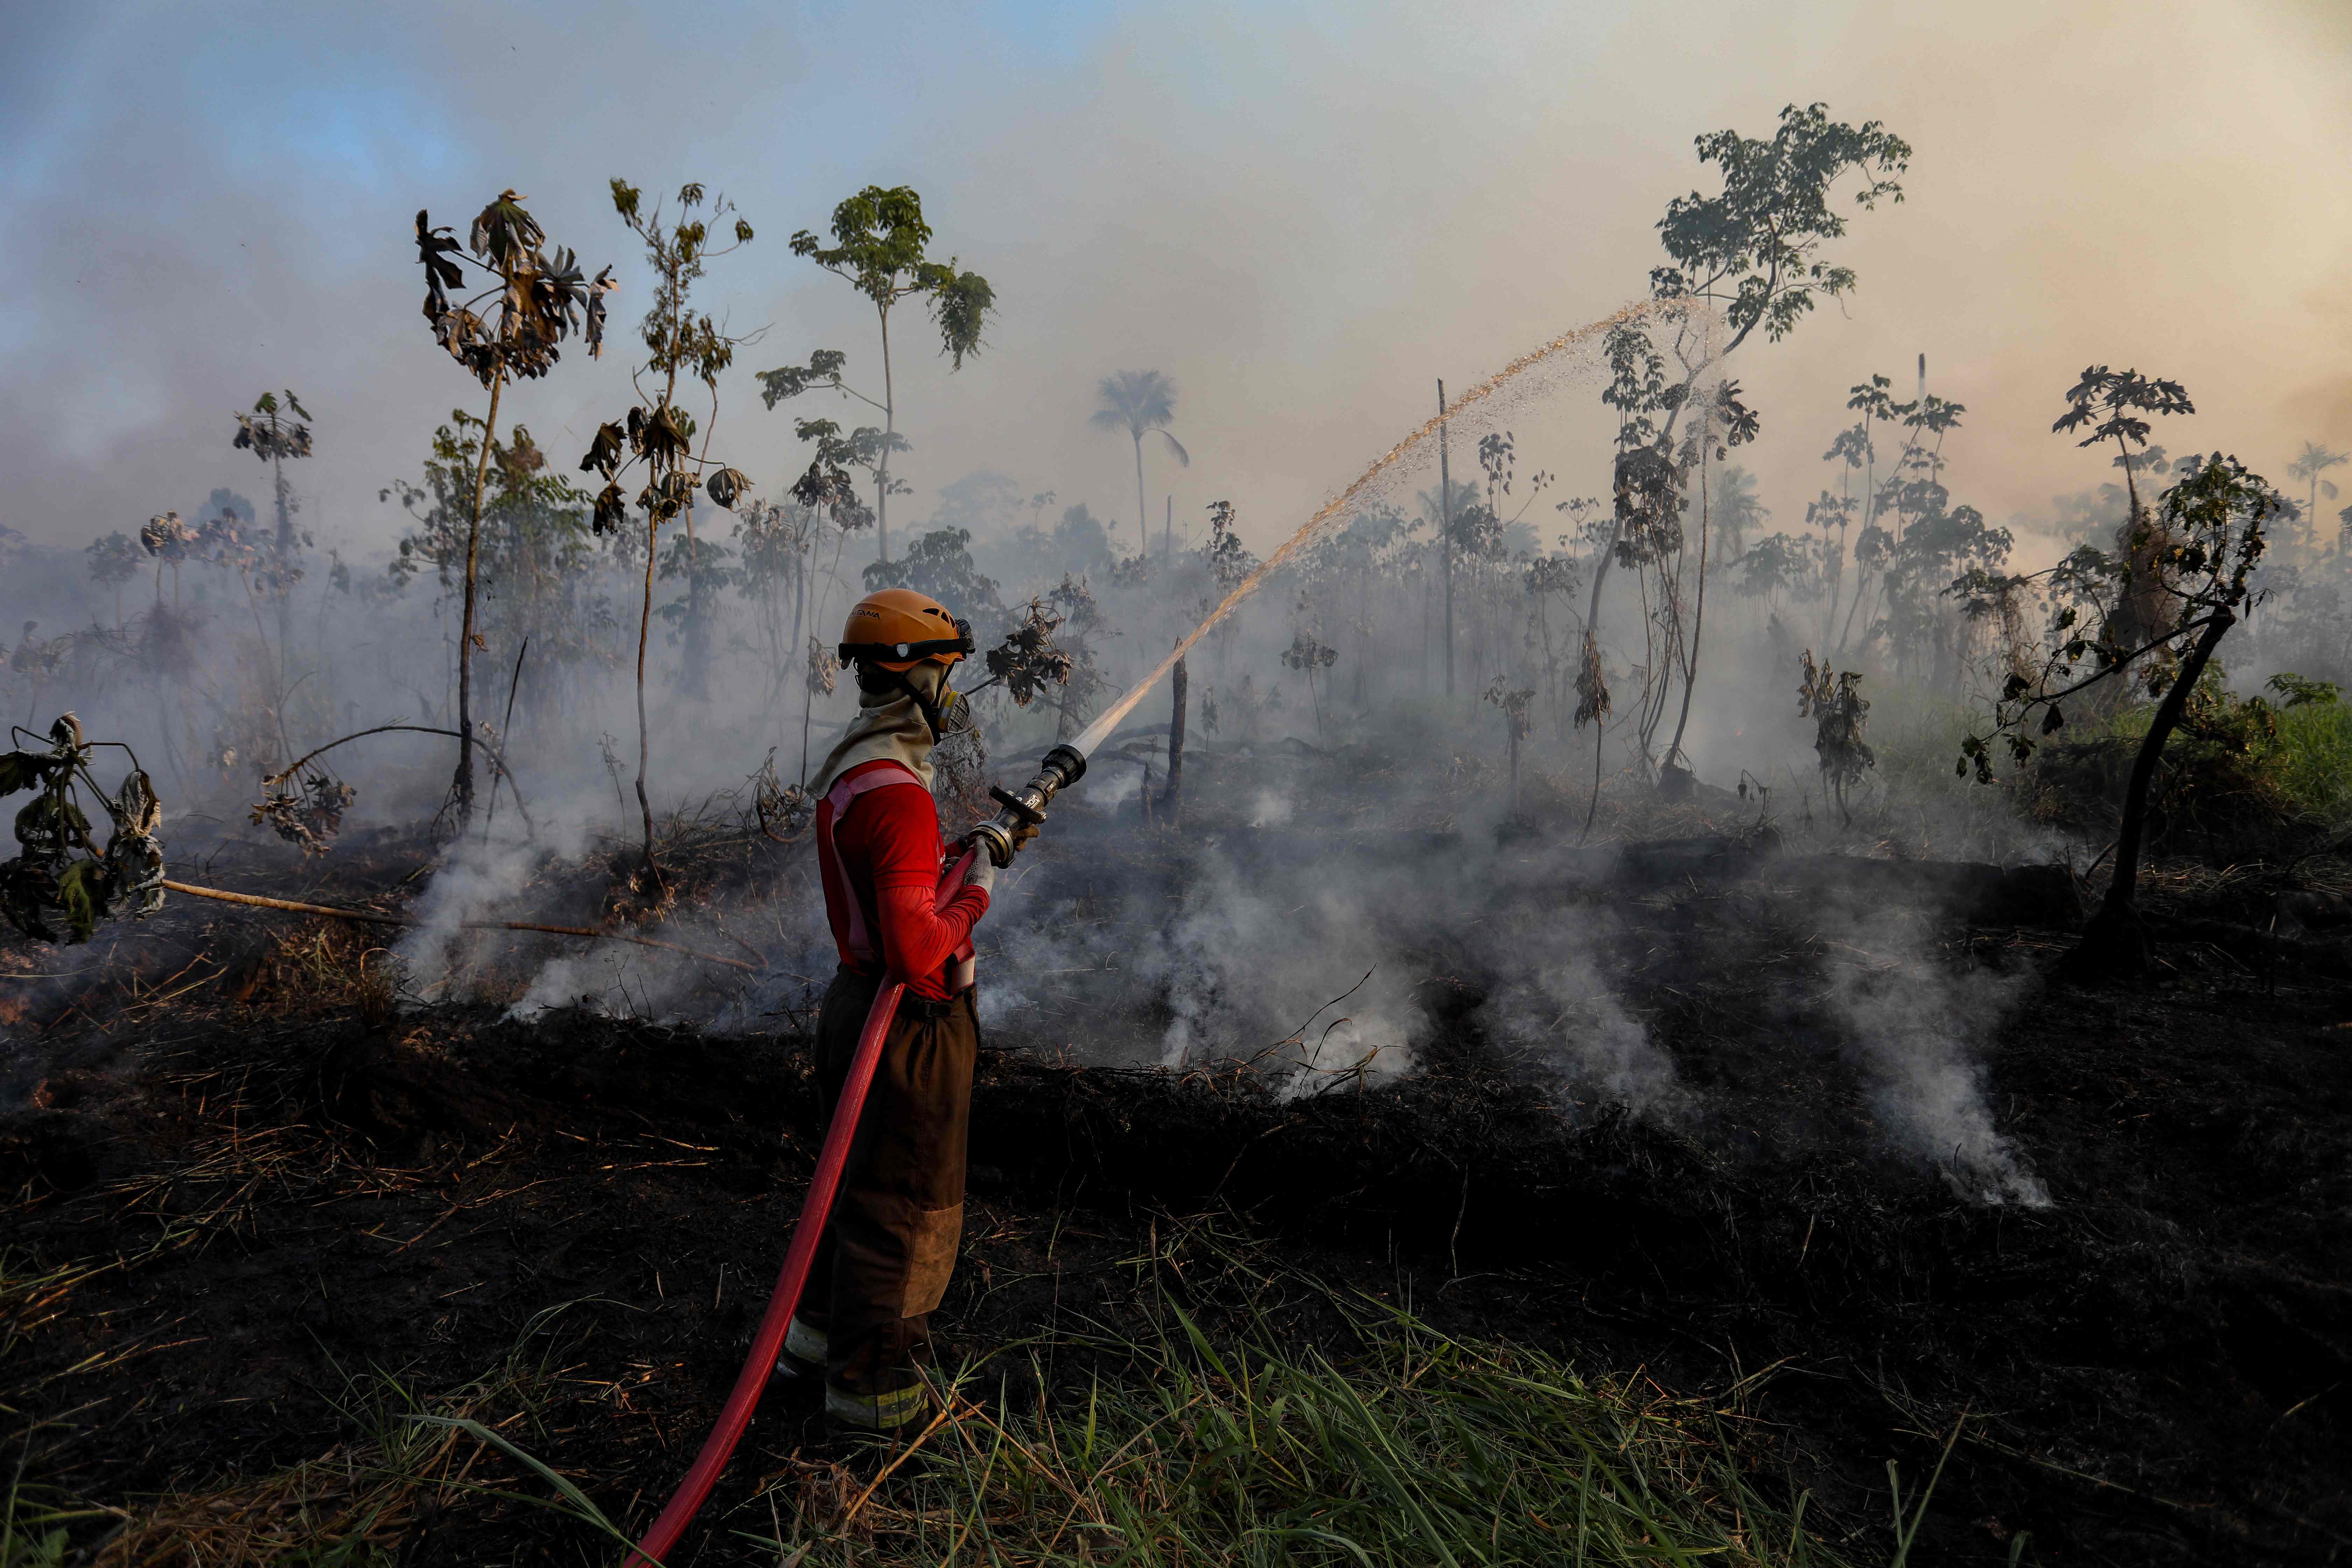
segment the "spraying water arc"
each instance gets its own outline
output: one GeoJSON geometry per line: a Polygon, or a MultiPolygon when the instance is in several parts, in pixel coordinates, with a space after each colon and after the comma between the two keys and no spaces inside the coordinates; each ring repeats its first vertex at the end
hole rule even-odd
{"type": "MultiPolygon", "coordinates": [[[[969,833],[966,849],[947,870],[936,891],[942,906],[960,885],[971,855],[986,853],[1000,868],[1011,864],[1018,829],[1041,824],[1052,798],[1085,775],[1088,757],[1188,651],[1335,520],[1346,514],[1378,479],[1446,426],[1539,365],[1622,324],[1661,310],[1694,307],[1696,301],[1665,299],[1637,301],[1599,321],[1557,336],[1503,366],[1383,453],[1347,489],[1323,505],[1272,555],[1234,586],[1144,678],[1094,720],[1076,740],[1055,746],[1042,762],[1036,775],[1019,791],[990,790],[1003,809],[969,833]]],[[[689,1472],[624,1567],[653,1568],[674,1548],[718,1479],[754,1413],[806,1282],[817,1242],[839,1187],[856,1127],[905,986],[902,979],[892,979],[879,990],[864,1025],[775,1288],[737,1383],[689,1472]]]]}
{"type": "Polygon", "coordinates": [[[1691,307],[1697,303],[1679,297],[1633,302],[1609,316],[1559,335],[1514,360],[1470,389],[1386,451],[1342,491],[1320,507],[1285,543],[1240,582],[1131,689],[1097,716],[1074,741],[1055,746],[1041,765],[1038,774],[1017,794],[991,789],[1004,810],[972,834],[1001,868],[1011,863],[1013,834],[1022,826],[1042,824],[1045,804],[1084,774],[1087,759],[1173,668],[1204,637],[1335,521],[1348,514],[1360,498],[1387,472],[1458,419],[1537,366],[1626,322],[1664,309],[1691,307]]]}

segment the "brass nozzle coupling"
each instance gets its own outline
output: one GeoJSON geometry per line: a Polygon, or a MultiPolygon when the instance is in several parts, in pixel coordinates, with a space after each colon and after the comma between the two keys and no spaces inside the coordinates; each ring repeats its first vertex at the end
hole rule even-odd
{"type": "Polygon", "coordinates": [[[992,785],[989,793],[1004,808],[994,817],[977,826],[968,837],[988,854],[998,868],[1008,867],[1014,856],[1013,836],[1021,827],[1040,826],[1045,819],[1045,807],[1057,793],[1080,780],[1087,768],[1085,755],[1066,742],[1054,747],[1041,763],[1037,774],[1017,794],[992,785]]]}

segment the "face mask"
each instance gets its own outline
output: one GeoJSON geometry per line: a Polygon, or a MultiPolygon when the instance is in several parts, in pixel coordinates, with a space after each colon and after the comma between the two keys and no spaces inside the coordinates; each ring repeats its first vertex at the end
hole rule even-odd
{"type": "Polygon", "coordinates": [[[944,686],[934,715],[929,715],[936,741],[971,732],[976,726],[976,717],[971,705],[964,693],[944,686]]]}
{"type": "Polygon", "coordinates": [[[976,727],[976,717],[966,696],[948,685],[947,672],[942,668],[936,679],[939,695],[936,700],[926,695],[923,688],[933,683],[927,672],[920,679],[912,675],[900,677],[903,689],[913,698],[936,743],[950,737],[969,732],[976,727]]]}

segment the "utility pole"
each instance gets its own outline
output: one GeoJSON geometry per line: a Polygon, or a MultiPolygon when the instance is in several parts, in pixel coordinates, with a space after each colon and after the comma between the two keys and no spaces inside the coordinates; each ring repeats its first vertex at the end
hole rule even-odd
{"type": "Polygon", "coordinates": [[[1163,525],[1163,564],[1172,561],[1172,493],[1164,498],[1166,504],[1163,525]]]}
{"type": "Polygon", "coordinates": [[[1448,456],[1445,395],[1441,378],[1437,381],[1441,467],[1441,548],[1444,580],[1444,624],[1445,692],[1450,699],[1455,692],[1453,569],[1450,506],[1450,470],[1448,456]]]}

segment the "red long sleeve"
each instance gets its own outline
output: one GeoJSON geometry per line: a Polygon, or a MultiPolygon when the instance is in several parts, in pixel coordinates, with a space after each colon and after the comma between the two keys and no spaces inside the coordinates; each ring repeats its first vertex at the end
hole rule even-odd
{"type": "MultiPolygon", "coordinates": [[[[869,789],[854,799],[830,830],[837,862],[826,878],[828,904],[844,962],[853,962],[848,911],[837,905],[843,892],[858,901],[868,930],[877,932],[885,968],[918,994],[940,1001],[947,997],[947,961],[965,945],[972,927],[988,908],[988,894],[975,886],[960,889],[942,910],[935,906],[936,890],[944,868],[945,851],[933,799],[909,777],[907,783],[869,789]]],[[[849,777],[890,763],[868,763],[851,771],[849,777]]]]}
{"type": "Polygon", "coordinates": [[[960,889],[944,910],[935,912],[933,886],[919,888],[892,888],[882,890],[881,926],[887,969],[895,977],[905,977],[918,994],[942,999],[948,993],[939,979],[950,957],[964,944],[973,925],[987,908],[988,894],[972,886],[960,889]]]}

